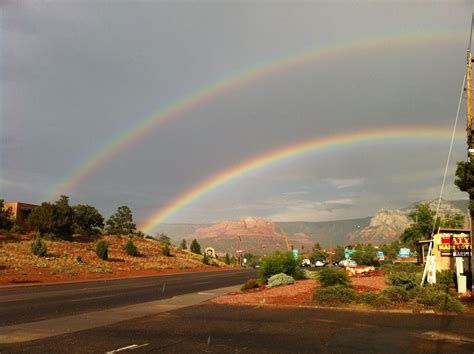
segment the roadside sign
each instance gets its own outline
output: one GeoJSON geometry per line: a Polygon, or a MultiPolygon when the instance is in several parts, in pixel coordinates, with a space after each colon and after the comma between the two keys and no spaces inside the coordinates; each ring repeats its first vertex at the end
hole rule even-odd
{"type": "Polygon", "coordinates": [[[346,259],[351,259],[352,256],[356,251],[357,250],[345,248],[344,251],[345,260],[346,259]]]}
{"type": "Polygon", "coordinates": [[[379,260],[383,261],[384,259],[384,253],[382,251],[378,251],[376,255],[379,260]]]}
{"type": "Polygon", "coordinates": [[[408,257],[410,257],[411,253],[410,249],[408,248],[401,248],[399,251],[399,257],[403,258],[408,257]]]}
{"type": "Polygon", "coordinates": [[[293,249],[293,255],[295,259],[297,259],[299,255],[299,253],[298,249],[293,249]]]}
{"type": "Polygon", "coordinates": [[[469,235],[463,233],[457,234],[453,234],[441,233],[440,241],[438,245],[438,249],[442,257],[468,257],[472,255],[471,243],[469,235]]]}

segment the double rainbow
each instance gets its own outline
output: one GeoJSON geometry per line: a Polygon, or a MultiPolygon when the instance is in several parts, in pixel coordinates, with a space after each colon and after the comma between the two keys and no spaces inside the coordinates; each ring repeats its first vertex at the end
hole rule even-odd
{"type": "Polygon", "coordinates": [[[150,132],[158,128],[162,124],[177,118],[210,101],[225,93],[269,76],[284,72],[299,66],[303,66],[315,61],[322,62],[339,58],[346,58],[349,54],[353,56],[369,50],[384,48],[433,43],[464,43],[466,34],[464,31],[439,32],[424,33],[404,32],[389,36],[381,36],[337,43],[278,58],[233,74],[219,81],[207,85],[185,97],[178,99],[151,116],[141,120],[136,124],[124,132],[115,136],[101,147],[86,158],[59,182],[48,189],[45,199],[50,200],[61,194],[69,192],[88,176],[133,143],[141,139],[150,132]]]}
{"type": "MultiPolygon", "coordinates": [[[[292,145],[279,148],[257,156],[224,170],[212,176],[175,199],[162,208],[156,211],[141,225],[141,229],[146,233],[150,233],[161,223],[176,212],[185,207],[216,188],[247,173],[268,165],[275,162],[280,161],[304,154],[312,151],[323,150],[336,147],[355,145],[356,143],[406,139],[447,139],[451,137],[453,131],[446,129],[438,129],[423,127],[407,127],[405,128],[394,128],[360,131],[324,137],[320,137],[292,145]]],[[[464,133],[458,133],[456,137],[464,137],[464,133]]]]}

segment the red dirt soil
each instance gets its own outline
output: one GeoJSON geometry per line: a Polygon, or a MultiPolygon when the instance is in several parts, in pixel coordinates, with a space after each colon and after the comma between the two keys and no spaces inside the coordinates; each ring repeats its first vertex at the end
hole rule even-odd
{"type": "Polygon", "coordinates": [[[8,233],[0,234],[0,285],[45,283],[58,282],[79,281],[127,277],[146,276],[174,273],[198,272],[231,269],[222,262],[214,261],[217,266],[205,266],[202,262],[202,256],[171,247],[172,257],[167,257],[161,254],[162,243],[152,240],[147,240],[135,237],[133,241],[139,250],[140,256],[136,257],[128,256],[123,249],[129,237],[103,236],[109,243],[109,260],[105,261],[98,258],[95,253],[95,242],[79,238],[72,241],[46,241],[48,251],[46,257],[37,257],[32,255],[30,247],[31,236],[8,233]],[[78,261],[78,257],[82,258],[82,261],[78,261]]]}

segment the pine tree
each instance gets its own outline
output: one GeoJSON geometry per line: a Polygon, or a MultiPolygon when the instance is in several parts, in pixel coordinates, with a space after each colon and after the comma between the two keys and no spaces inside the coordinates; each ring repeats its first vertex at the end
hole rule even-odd
{"type": "Polygon", "coordinates": [[[133,234],[136,230],[136,225],[133,221],[133,216],[131,211],[129,207],[124,205],[118,208],[116,213],[109,218],[106,223],[107,227],[106,228],[107,233],[117,235],[128,235],[133,234]]]}
{"type": "Polygon", "coordinates": [[[191,252],[195,253],[196,254],[201,254],[201,247],[199,243],[198,243],[196,239],[194,239],[191,244],[190,247],[191,252]]]}

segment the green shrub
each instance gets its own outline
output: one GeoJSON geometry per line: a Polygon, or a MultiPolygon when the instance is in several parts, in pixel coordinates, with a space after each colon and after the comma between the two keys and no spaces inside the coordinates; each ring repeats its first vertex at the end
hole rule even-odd
{"type": "Polygon", "coordinates": [[[267,288],[272,288],[277,286],[294,284],[295,281],[293,277],[288,275],[284,273],[280,273],[270,277],[268,280],[267,288]]]}
{"type": "Polygon", "coordinates": [[[414,273],[418,273],[422,271],[422,269],[418,265],[411,263],[398,263],[396,264],[387,264],[382,266],[382,269],[389,273],[389,274],[399,272],[414,273]]]}
{"type": "Polygon", "coordinates": [[[259,288],[260,284],[260,282],[256,279],[250,279],[241,287],[241,291],[249,290],[250,289],[259,288]]]}
{"type": "Polygon", "coordinates": [[[388,281],[390,285],[394,286],[401,287],[407,291],[415,288],[419,285],[421,278],[420,280],[419,274],[415,273],[411,273],[402,271],[403,272],[394,272],[390,274],[389,273],[388,281]]]}
{"type": "Polygon", "coordinates": [[[393,286],[383,290],[382,294],[388,298],[391,302],[399,304],[399,303],[403,303],[408,301],[410,297],[408,293],[404,288],[396,286],[393,286]]]}
{"type": "Polygon", "coordinates": [[[347,304],[352,303],[356,300],[357,296],[353,289],[345,285],[334,285],[336,286],[321,287],[316,290],[313,295],[313,299],[318,303],[323,305],[330,304],[347,304]]]}
{"type": "Polygon", "coordinates": [[[458,299],[454,299],[450,298],[447,302],[443,303],[438,306],[438,309],[449,312],[454,312],[459,314],[464,312],[465,311],[465,307],[458,299]]]}
{"type": "Polygon", "coordinates": [[[24,231],[20,225],[16,224],[15,224],[11,227],[10,231],[14,233],[23,234],[24,232],[24,231]]]}
{"type": "Polygon", "coordinates": [[[136,256],[138,256],[138,250],[134,243],[133,242],[130,238],[124,246],[124,250],[127,254],[127,255],[135,257],[136,256]]]}
{"type": "Polygon", "coordinates": [[[305,274],[305,270],[299,267],[298,267],[294,270],[293,274],[291,274],[294,279],[297,280],[302,280],[307,279],[305,274]]]}
{"type": "Polygon", "coordinates": [[[103,260],[107,260],[108,258],[108,247],[109,245],[107,241],[105,240],[99,240],[96,245],[96,254],[99,258],[103,260]]]}
{"type": "Polygon", "coordinates": [[[392,305],[392,302],[390,298],[386,295],[382,293],[377,297],[375,304],[376,307],[388,307],[392,305]]]}
{"type": "Polygon", "coordinates": [[[300,271],[299,264],[299,260],[294,258],[292,253],[288,252],[283,254],[277,254],[270,256],[264,257],[261,262],[259,273],[259,277],[262,281],[266,281],[272,276],[276,274],[283,273],[292,276],[298,276],[303,273],[297,273],[300,271]]]}
{"type": "Polygon", "coordinates": [[[161,251],[163,255],[168,257],[172,254],[170,252],[170,248],[169,244],[166,243],[162,245],[162,247],[161,251]]]}
{"type": "Polygon", "coordinates": [[[360,304],[361,303],[370,305],[375,306],[377,302],[377,299],[379,295],[375,292],[367,292],[363,294],[362,295],[359,299],[360,304]]]}
{"type": "Polygon", "coordinates": [[[454,288],[455,284],[454,283],[454,275],[455,275],[454,271],[448,269],[448,270],[437,271],[436,274],[436,284],[443,287],[448,288],[454,288]]]}
{"type": "Polygon", "coordinates": [[[443,304],[448,302],[450,298],[448,294],[444,291],[432,286],[427,286],[418,290],[416,298],[416,302],[425,306],[436,307],[440,306],[443,304]]]}
{"type": "Polygon", "coordinates": [[[325,268],[319,272],[319,280],[322,287],[327,287],[331,286],[340,285],[348,287],[350,286],[350,280],[346,273],[343,271],[330,268],[325,268]]]}
{"type": "Polygon", "coordinates": [[[318,280],[319,278],[319,272],[315,271],[310,271],[306,269],[303,270],[304,278],[307,279],[318,280]]]}
{"type": "Polygon", "coordinates": [[[202,259],[202,263],[206,265],[208,265],[210,261],[208,256],[206,255],[208,254],[204,254],[202,259]]]}
{"type": "Polygon", "coordinates": [[[31,250],[34,255],[39,256],[41,257],[46,255],[47,251],[47,247],[45,242],[41,239],[40,235],[37,233],[34,237],[31,242],[31,250]]]}
{"type": "Polygon", "coordinates": [[[85,263],[84,262],[81,256],[80,255],[76,257],[76,261],[81,264],[85,263]]]}

